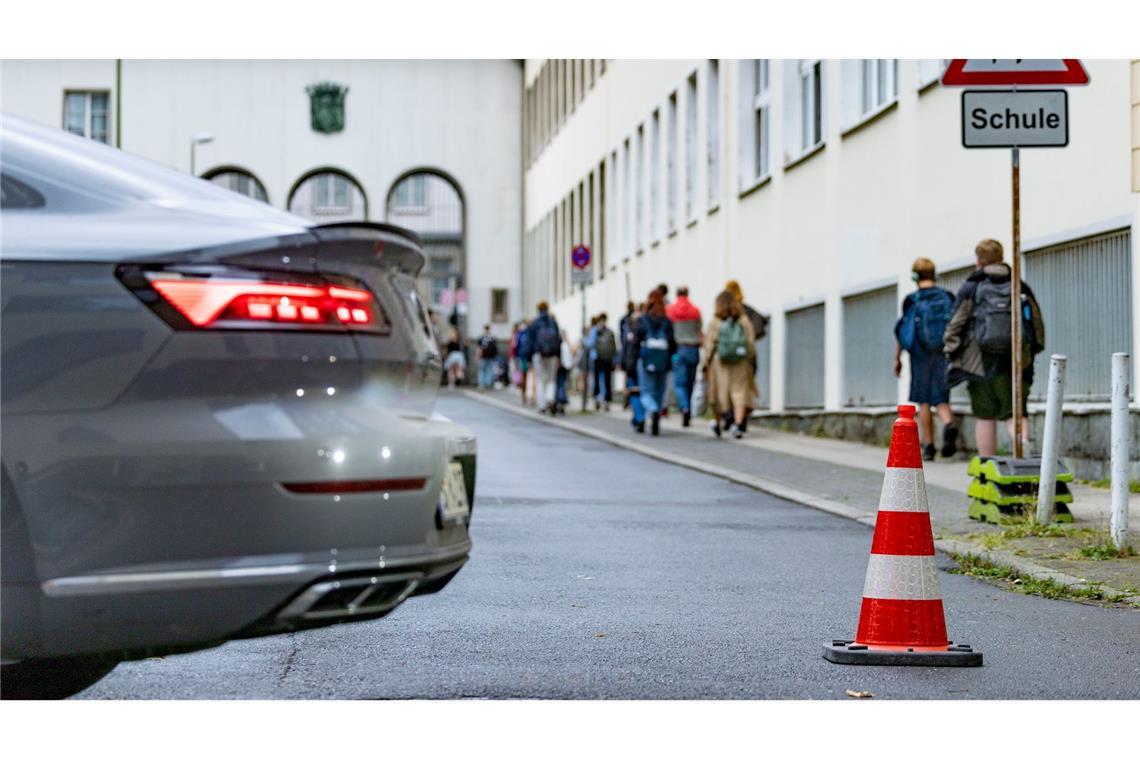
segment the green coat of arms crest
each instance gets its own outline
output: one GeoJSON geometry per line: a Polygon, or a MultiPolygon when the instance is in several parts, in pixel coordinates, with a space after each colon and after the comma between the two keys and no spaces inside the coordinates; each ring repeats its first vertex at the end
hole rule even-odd
{"type": "Polygon", "coordinates": [[[307,87],[306,92],[310,95],[311,117],[311,128],[316,131],[328,134],[343,130],[345,123],[345,113],[344,100],[349,88],[330,82],[323,82],[307,87]]]}

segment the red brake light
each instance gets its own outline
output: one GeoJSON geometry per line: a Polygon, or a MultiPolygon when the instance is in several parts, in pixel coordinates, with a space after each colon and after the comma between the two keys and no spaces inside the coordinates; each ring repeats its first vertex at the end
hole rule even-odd
{"type": "Polygon", "coordinates": [[[164,272],[153,272],[148,275],[149,284],[157,294],[194,326],[200,328],[225,327],[282,327],[287,326],[362,330],[374,332],[382,331],[387,327],[369,290],[317,282],[286,282],[264,279],[241,279],[230,277],[196,277],[164,272]]]}

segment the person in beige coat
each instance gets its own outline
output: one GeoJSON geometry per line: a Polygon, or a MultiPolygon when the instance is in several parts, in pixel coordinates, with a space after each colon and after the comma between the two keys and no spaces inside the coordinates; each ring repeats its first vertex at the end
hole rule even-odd
{"type": "Polygon", "coordinates": [[[754,392],[753,361],[755,354],[755,332],[740,303],[727,289],[718,295],[715,302],[715,316],[708,326],[704,347],[705,358],[702,370],[706,376],[707,393],[715,417],[709,426],[718,438],[721,434],[720,420],[725,411],[731,410],[733,414],[732,436],[740,439],[743,435],[742,425],[754,392]]]}

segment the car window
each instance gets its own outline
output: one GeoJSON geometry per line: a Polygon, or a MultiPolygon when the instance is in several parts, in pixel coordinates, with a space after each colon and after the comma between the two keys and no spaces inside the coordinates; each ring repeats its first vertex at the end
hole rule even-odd
{"type": "Polygon", "coordinates": [[[45,204],[44,196],[38,191],[27,184],[6,174],[0,174],[0,210],[42,208],[45,204]]]}

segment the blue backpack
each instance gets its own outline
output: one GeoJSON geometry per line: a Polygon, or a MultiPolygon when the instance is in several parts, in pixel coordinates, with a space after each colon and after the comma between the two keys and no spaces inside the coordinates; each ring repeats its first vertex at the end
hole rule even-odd
{"type": "Polygon", "coordinates": [[[954,300],[950,293],[940,288],[933,287],[918,290],[913,296],[911,307],[903,316],[898,333],[899,342],[902,348],[909,351],[919,348],[931,353],[937,353],[943,351],[943,336],[953,311],[954,300]]]}
{"type": "Polygon", "coordinates": [[[663,319],[656,322],[656,327],[652,320],[646,319],[646,338],[641,342],[640,358],[647,371],[654,373],[661,373],[667,371],[669,367],[669,343],[666,328],[668,321],[663,319]]]}

